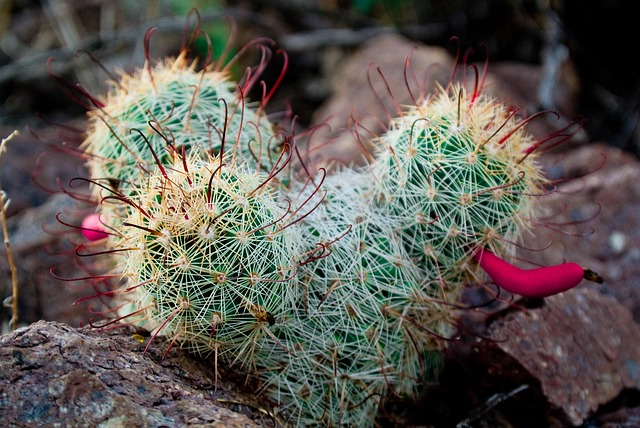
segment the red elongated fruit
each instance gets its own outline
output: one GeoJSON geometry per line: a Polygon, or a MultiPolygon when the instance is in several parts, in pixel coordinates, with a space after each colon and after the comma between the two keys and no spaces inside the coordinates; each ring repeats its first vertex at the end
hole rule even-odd
{"type": "Polygon", "coordinates": [[[107,237],[108,235],[100,221],[98,213],[94,213],[86,216],[83,220],[81,225],[82,229],[82,233],[84,237],[90,241],[96,241],[107,237]]]}
{"type": "Polygon", "coordinates": [[[512,293],[528,297],[548,297],[566,291],[579,285],[584,278],[602,284],[602,278],[592,271],[583,269],[580,265],[573,262],[527,270],[520,269],[495,255],[490,250],[481,249],[475,253],[474,258],[497,285],[512,293]]]}

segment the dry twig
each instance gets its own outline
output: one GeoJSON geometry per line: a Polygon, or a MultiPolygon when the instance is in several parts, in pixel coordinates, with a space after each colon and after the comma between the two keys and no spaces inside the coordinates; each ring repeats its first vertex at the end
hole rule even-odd
{"type": "MultiPolygon", "coordinates": [[[[18,290],[17,271],[13,260],[6,220],[6,209],[10,201],[6,196],[5,192],[1,188],[1,183],[0,186],[0,218],[9,267],[10,269],[12,284],[12,295],[3,301],[4,305],[11,308],[12,312],[12,316],[9,323],[13,330],[17,329],[18,323],[18,290]]],[[[7,138],[3,139],[0,145],[0,157],[6,150],[6,144],[19,133],[17,130],[11,133],[7,138]]]]}

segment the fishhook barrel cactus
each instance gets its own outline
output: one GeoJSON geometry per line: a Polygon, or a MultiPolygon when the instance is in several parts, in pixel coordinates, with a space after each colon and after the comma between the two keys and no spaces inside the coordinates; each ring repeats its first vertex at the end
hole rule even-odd
{"type": "Polygon", "coordinates": [[[455,311],[466,283],[481,277],[479,266],[484,267],[496,282],[517,293],[545,296],[573,287],[585,276],[599,281],[598,276],[571,263],[553,268],[558,277],[546,285],[530,281],[520,288],[518,275],[538,276],[534,270],[525,274],[498,257],[509,253],[503,242],[514,242],[533,213],[536,197],[545,181],[537,164],[537,143],[523,129],[527,121],[480,91],[452,84],[401,112],[375,143],[379,150],[366,167],[312,172],[308,166],[292,173],[295,139],[273,129],[259,106],[244,101],[245,90],[233,92],[227,80],[208,71],[194,72],[183,57],[125,76],[89,116],[91,125],[84,146],[102,223],[87,222],[98,240],[114,258],[114,274],[126,281],[115,293],[119,307],[113,320],[140,324],[201,355],[215,354],[218,360],[259,378],[262,392],[272,400],[278,419],[294,426],[373,426],[377,409],[390,394],[410,398],[437,373],[440,355],[456,332],[455,311]]]}

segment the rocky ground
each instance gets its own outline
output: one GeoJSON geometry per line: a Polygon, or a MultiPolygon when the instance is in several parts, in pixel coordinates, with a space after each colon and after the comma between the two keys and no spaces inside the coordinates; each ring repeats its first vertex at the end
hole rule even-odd
{"type": "MultiPolygon", "coordinates": [[[[593,117],[568,143],[545,154],[544,167],[549,177],[560,182],[556,191],[542,199],[549,220],[534,228],[519,256],[522,267],[572,260],[603,275],[604,285],[587,283],[565,294],[538,301],[502,295],[498,301],[460,314],[465,334],[451,346],[440,383],[426,389],[420,403],[396,403],[382,422],[387,426],[534,427],[546,426],[623,427],[640,426],[640,167],[636,152],[637,127],[622,132],[611,123],[612,110],[595,110],[593,117]]],[[[19,127],[21,132],[0,158],[0,186],[12,201],[8,209],[9,239],[18,274],[20,330],[9,332],[10,309],[2,311],[3,334],[0,338],[0,404],[2,425],[33,426],[64,421],[93,427],[110,418],[144,426],[274,426],[266,404],[238,385],[232,373],[220,372],[216,383],[211,362],[199,361],[175,349],[160,363],[166,345],[160,341],[144,354],[147,338],[142,331],[100,331],[87,327],[89,302],[72,303],[91,292],[80,282],[63,282],[58,277],[77,277],[102,268],[97,265],[79,265],[56,217],[65,222],[78,224],[84,205],[52,189],[74,177],[86,175],[80,159],[59,149],[61,141],[78,138],[70,127],[82,127],[82,112],[41,74],[45,57],[41,56],[38,70],[36,54],[8,61],[0,71],[5,97],[1,137],[19,127]],[[36,111],[66,126],[52,125],[36,118],[36,111]],[[28,87],[40,95],[29,96],[28,87]]],[[[435,81],[447,82],[454,60],[449,44],[440,43],[445,33],[461,28],[455,13],[443,14],[445,25],[404,26],[423,38],[392,34],[386,26],[321,29],[336,17],[313,9],[280,8],[257,7],[248,2],[235,17],[253,33],[265,31],[291,52],[290,81],[283,85],[272,105],[277,112],[288,98],[299,111],[304,125],[328,121],[332,131],[315,137],[334,141],[326,152],[347,161],[360,153],[341,125],[354,115],[372,131],[381,125],[370,117],[385,117],[370,86],[387,95],[381,79],[366,79],[373,62],[381,68],[397,102],[409,102],[402,65],[409,54],[420,77],[420,89],[431,90],[435,81]]],[[[530,30],[519,34],[520,48],[537,53],[538,62],[507,53],[515,49],[494,33],[486,33],[492,60],[485,89],[530,114],[549,107],[561,116],[541,116],[529,129],[538,136],[548,135],[598,105],[586,94],[595,83],[582,70],[585,53],[542,61],[542,46],[559,46],[530,30]]],[[[35,52],[38,33],[44,46],[55,47],[42,30],[47,14],[28,2],[14,3],[1,45],[6,54],[12,42],[8,30],[35,52]]],[[[98,44],[108,66],[124,63],[122,51],[140,59],[143,53],[122,49],[114,35],[125,24],[113,25],[114,33],[103,32],[101,45],[84,32],[76,36],[85,49],[98,44]]],[[[617,96],[615,89],[599,80],[600,102],[637,117],[637,99],[617,96]]],[[[95,78],[97,66],[88,61],[65,70],[74,78],[95,78]]],[[[63,39],[52,24],[49,32],[69,44],[55,51],[59,63],[72,62],[69,52],[74,40],[63,39]]],[[[10,272],[5,251],[0,264],[5,279],[0,287],[3,297],[11,294],[10,272]]],[[[156,14],[149,19],[166,28],[179,34],[182,23],[156,14]]],[[[143,30],[120,33],[120,44],[138,44],[143,30]]],[[[475,287],[464,298],[473,305],[485,302],[488,296],[475,287]]],[[[154,56],[170,50],[171,43],[158,43],[154,56]]],[[[87,9],[67,16],[97,19],[87,9]]],[[[94,7],[107,14],[106,2],[96,1],[94,7]]],[[[382,96],[382,104],[393,109],[390,97],[382,96]]],[[[630,92],[637,91],[637,83],[631,82],[630,92]]],[[[563,2],[565,14],[572,2],[563,2]]]]}

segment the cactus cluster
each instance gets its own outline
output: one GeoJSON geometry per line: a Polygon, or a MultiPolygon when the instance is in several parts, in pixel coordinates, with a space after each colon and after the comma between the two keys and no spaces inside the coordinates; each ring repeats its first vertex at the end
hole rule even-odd
{"type": "Polygon", "coordinates": [[[220,71],[196,70],[183,55],[122,77],[89,117],[89,130],[84,145],[100,217],[108,235],[103,241],[114,258],[114,272],[126,280],[118,293],[118,318],[142,325],[201,355],[215,354],[219,360],[261,380],[261,389],[273,402],[279,419],[295,426],[363,426],[374,423],[376,411],[390,393],[409,398],[437,372],[442,351],[455,329],[455,306],[468,279],[480,276],[475,258],[479,249],[505,255],[504,242],[515,241],[531,212],[543,179],[531,149],[535,144],[509,109],[476,91],[452,84],[405,110],[374,143],[378,150],[370,164],[359,168],[342,168],[328,175],[325,171],[294,171],[295,140],[278,129],[220,71]]]}

